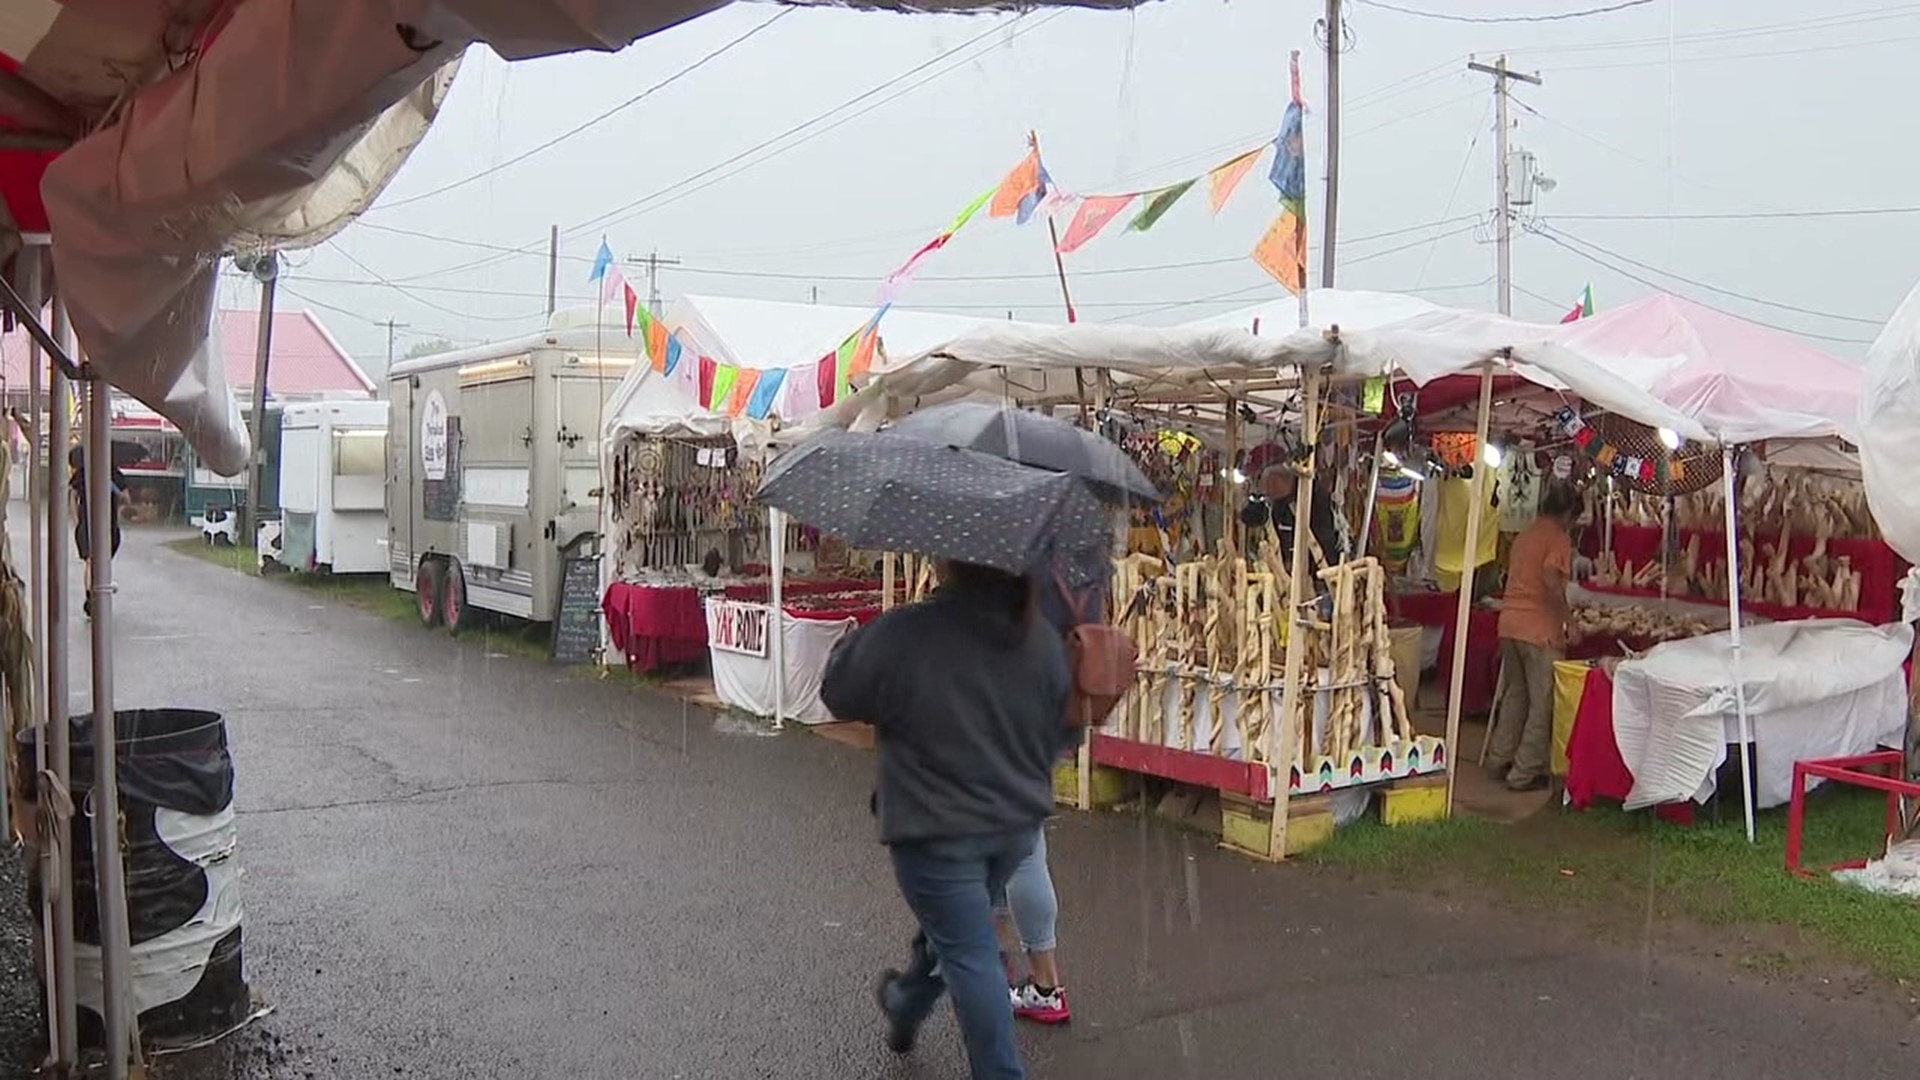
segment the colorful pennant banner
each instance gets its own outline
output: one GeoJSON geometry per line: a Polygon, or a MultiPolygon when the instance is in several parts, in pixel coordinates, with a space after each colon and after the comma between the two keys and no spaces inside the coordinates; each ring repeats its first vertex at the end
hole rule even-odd
{"type": "Polygon", "coordinates": [[[1571,406],[1563,406],[1554,413],[1555,425],[1594,461],[1595,465],[1617,477],[1649,484],[1656,482],[1681,482],[1685,476],[1684,462],[1626,454],[1615,445],[1601,439],[1596,429],[1586,423],[1571,406]]]}

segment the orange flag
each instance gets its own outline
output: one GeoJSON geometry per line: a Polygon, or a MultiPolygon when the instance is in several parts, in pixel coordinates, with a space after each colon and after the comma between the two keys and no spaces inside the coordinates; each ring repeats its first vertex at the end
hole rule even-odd
{"type": "Polygon", "coordinates": [[[1010,217],[1018,214],[1021,201],[1039,188],[1041,163],[1037,150],[1029,152],[1004,179],[994,194],[989,206],[989,212],[991,217],[1010,217]]]}
{"type": "Polygon", "coordinates": [[[1307,239],[1304,222],[1290,208],[1281,213],[1250,254],[1254,261],[1288,289],[1298,295],[1305,287],[1307,239]]]}
{"type": "Polygon", "coordinates": [[[737,417],[745,413],[762,375],[761,369],[742,368],[731,388],[725,407],[725,415],[737,417]]]}
{"type": "Polygon", "coordinates": [[[1212,212],[1217,215],[1232,196],[1239,185],[1265,151],[1264,146],[1240,156],[1216,168],[1209,174],[1210,202],[1212,212]]]}

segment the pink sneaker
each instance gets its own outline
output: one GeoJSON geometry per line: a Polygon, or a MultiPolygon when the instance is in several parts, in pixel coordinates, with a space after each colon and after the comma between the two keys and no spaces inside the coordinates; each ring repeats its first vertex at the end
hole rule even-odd
{"type": "Polygon", "coordinates": [[[1071,1011],[1064,988],[1056,987],[1048,993],[1043,994],[1029,981],[1012,989],[1014,1012],[1017,1018],[1048,1025],[1067,1024],[1071,1019],[1071,1011]]]}

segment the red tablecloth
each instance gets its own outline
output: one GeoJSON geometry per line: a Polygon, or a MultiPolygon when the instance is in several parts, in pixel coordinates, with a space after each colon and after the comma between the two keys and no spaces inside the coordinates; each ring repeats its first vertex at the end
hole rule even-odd
{"type": "MultiPolygon", "coordinates": [[[[1499,668],[1498,612],[1476,605],[1469,614],[1467,654],[1463,685],[1462,712],[1467,715],[1485,714],[1491,707],[1499,668]]],[[[1429,627],[1439,628],[1442,632],[1438,661],[1441,683],[1446,686],[1451,677],[1459,593],[1419,591],[1395,594],[1389,601],[1389,613],[1429,627]]]]}
{"type": "MultiPolygon", "coordinates": [[[[1827,541],[1828,558],[1848,557],[1853,569],[1861,575],[1861,598],[1858,612],[1836,612],[1802,606],[1790,607],[1757,601],[1745,602],[1746,610],[1774,621],[1822,617],[1850,617],[1877,624],[1894,621],[1898,607],[1898,584],[1908,567],[1883,540],[1834,538],[1827,541]]],[[[1613,548],[1616,559],[1623,565],[1631,561],[1637,569],[1658,557],[1660,530],[1657,526],[1614,526],[1613,548]]],[[[1699,538],[1702,563],[1725,564],[1725,531],[1682,529],[1678,540],[1682,551],[1696,534],[1699,538]]],[[[1810,536],[1793,536],[1789,543],[1789,554],[1795,561],[1811,554],[1816,540],[1810,536]]],[[[1597,557],[1602,530],[1590,529],[1582,539],[1587,554],[1597,557]]],[[[1602,591],[1638,596],[1658,596],[1658,590],[1611,588],[1602,591]]],[[[1778,540],[1774,537],[1756,540],[1760,547],[1778,540]]]]}
{"type": "MultiPolygon", "coordinates": [[[[698,663],[707,656],[707,626],[700,590],[692,586],[663,586],[617,581],[610,586],[602,604],[613,645],[623,653],[631,670],[646,673],[672,666],[698,663]]],[[[855,580],[797,580],[783,583],[783,595],[801,596],[858,591],[866,586],[855,580]]],[[[863,624],[878,616],[880,607],[876,604],[815,610],[786,607],[791,617],[822,619],[854,618],[863,624]]],[[[764,603],[770,598],[770,583],[749,582],[726,586],[724,593],[730,599],[764,603]]]]}
{"type": "MultiPolygon", "coordinates": [[[[1568,752],[1569,765],[1566,788],[1570,805],[1577,809],[1585,809],[1600,799],[1623,803],[1631,792],[1635,780],[1619,752],[1614,732],[1611,702],[1613,683],[1606,671],[1594,667],[1588,674],[1569,739],[1568,752]]],[[[1665,820],[1689,825],[1693,819],[1693,805],[1683,802],[1656,806],[1656,813],[1665,820]]]]}

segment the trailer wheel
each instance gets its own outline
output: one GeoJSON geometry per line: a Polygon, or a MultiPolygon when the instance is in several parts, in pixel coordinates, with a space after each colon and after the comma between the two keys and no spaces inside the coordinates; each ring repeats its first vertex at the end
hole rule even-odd
{"type": "Polygon", "coordinates": [[[430,558],[423,561],[416,572],[415,587],[418,610],[422,625],[429,628],[439,625],[443,618],[442,595],[444,572],[440,559],[430,558]]]}
{"type": "Polygon", "coordinates": [[[474,624],[476,616],[468,604],[464,571],[458,560],[449,559],[443,566],[445,574],[441,603],[442,619],[450,634],[457,636],[474,624]]]}

